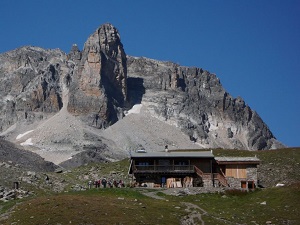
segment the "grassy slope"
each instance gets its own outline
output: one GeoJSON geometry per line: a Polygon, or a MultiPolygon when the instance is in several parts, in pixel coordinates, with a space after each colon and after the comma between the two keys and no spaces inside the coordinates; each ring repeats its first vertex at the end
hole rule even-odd
{"type": "Polygon", "coordinates": [[[228,193],[224,195],[218,194],[204,194],[193,196],[175,197],[177,196],[166,196],[161,194],[166,200],[153,199],[140,194],[137,190],[128,188],[122,189],[93,189],[88,191],[73,193],[68,193],[37,197],[17,205],[8,220],[1,222],[5,224],[79,224],[179,224],[180,219],[187,214],[181,202],[190,202],[204,209],[207,213],[201,216],[207,224],[265,224],[267,220],[275,224],[299,224],[300,218],[300,184],[291,186],[276,188],[270,188],[248,193],[228,193]],[[260,203],[266,202],[265,206],[260,203]]]}
{"type": "MultiPolygon", "coordinates": [[[[259,174],[270,178],[269,185],[273,186],[277,181],[292,184],[284,187],[267,188],[247,193],[231,192],[224,195],[218,194],[204,194],[193,196],[176,197],[160,194],[165,200],[153,199],[140,194],[138,190],[129,188],[119,189],[93,189],[88,191],[63,193],[59,194],[39,193],[36,197],[24,200],[14,208],[9,218],[5,221],[0,221],[0,224],[93,224],[180,224],[180,219],[187,214],[185,207],[181,202],[189,202],[198,206],[207,212],[206,214],[196,209],[195,210],[201,213],[206,224],[265,224],[268,220],[275,224],[300,224],[300,180],[299,176],[300,149],[293,148],[280,150],[255,152],[231,150],[213,150],[216,156],[256,156],[262,160],[259,174]],[[267,204],[259,204],[265,202],[267,204]]],[[[128,166],[128,159],[115,163],[96,165],[90,165],[75,169],[72,173],[60,174],[60,179],[73,180],[83,174],[90,175],[91,168],[102,175],[106,175],[113,170],[126,173],[128,166]]],[[[3,206],[2,212],[12,206],[12,201],[8,203],[0,203],[0,210],[3,206]]]]}
{"type": "Polygon", "coordinates": [[[86,192],[62,194],[50,196],[38,197],[25,202],[15,207],[12,216],[4,224],[16,223],[17,224],[82,224],[174,224],[178,223],[179,219],[186,214],[182,208],[178,209],[174,207],[181,203],[161,200],[154,200],[141,194],[135,190],[127,188],[125,189],[93,189],[86,192]]]}
{"type": "Polygon", "coordinates": [[[188,196],[183,201],[188,201],[198,205],[209,213],[204,218],[207,224],[231,224],[229,223],[237,224],[264,224],[268,221],[272,221],[272,224],[299,224],[300,220],[300,184],[281,188],[270,188],[244,194],[236,192],[237,193],[228,193],[224,195],[212,194],[204,194],[196,197],[188,196]],[[266,202],[266,204],[261,204],[262,202],[266,202]],[[255,223],[250,221],[256,221],[255,223]]]}

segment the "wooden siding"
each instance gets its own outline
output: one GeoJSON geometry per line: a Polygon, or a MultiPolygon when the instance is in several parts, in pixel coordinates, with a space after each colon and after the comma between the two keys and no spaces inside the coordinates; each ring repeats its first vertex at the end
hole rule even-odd
{"type": "Polygon", "coordinates": [[[192,159],[191,162],[191,164],[195,165],[197,167],[205,173],[211,173],[211,160],[207,159],[192,159]]]}
{"type": "Polygon", "coordinates": [[[246,167],[246,165],[226,165],[225,173],[226,177],[243,178],[247,178],[246,167]]]}

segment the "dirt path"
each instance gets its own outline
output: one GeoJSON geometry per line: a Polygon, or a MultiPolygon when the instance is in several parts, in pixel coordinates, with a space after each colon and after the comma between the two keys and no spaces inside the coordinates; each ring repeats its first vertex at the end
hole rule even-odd
{"type": "MultiPolygon", "coordinates": [[[[181,225],[193,225],[200,224],[205,225],[205,223],[202,218],[202,214],[203,215],[207,214],[207,212],[198,206],[194,204],[186,202],[182,202],[182,204],[187,208],[184,210],[188,212],[188,215],[182,218],[180,222],[181,225]]],[[[164,200],[166,199],[162,197],[157,195],[157,191],[141,191],[141,193],[149,197],[160,200],[164,200]]]]}
{"type": "Polygon", "coordinates": [[[5,224],[4,222],[10,218],[8,217],[12,217],[10,216],[16,211],[14,211],[17,205],[22,204],[20,203],[16,203],[16,204],[9,209],[9,210],[4,213],[0,214],[0,225],[4,225],[5,224]]]}
{"type": "Polygon", "coordinates": [[[152,198],[161,200],[165,200],[166,199],[157,195],[157,192],[143,192],[142,194],[146,195],[147,196],[152,198]]]}
{"type": "MultiPolygon", "coordinates": [[[[185,210],[188,214],[180,220],[180,224],[183,225],[197,225],[202,224],[200,225],[205,225],[205,222],[202,217],[203,216],[205,215],[212,218],[216,220],[222,221],[222,223],[235,225],[238,224],[232,221],[229,221],[223,218],[217,217],[219,216],[209,214],[209,213],[197,205],[189,202],[181,202],[182,206],[183,204],[185,208],[185,210]]],[[[160,200],[166,200],[166,198],[157,195],[157,192],[162,192],[168,195],[171,195],[175,193],[174,189],[170,188],[170,189],[154,191],[149,191],[142,189],[139,192],[149,197],[160,200]]]]}
{"type": "Polygon", "coordinates": [[[202,218],[202,214],[203,215],[207,214],[207,212],[198,206],[194,204],[186,202],[182,202],[182,204],[186,206],[188,208],[185,209],[189,214],[181,219],[180,224],[183,225],[193,225],[200,224],[205,225],[205,223],[202,218]]]}

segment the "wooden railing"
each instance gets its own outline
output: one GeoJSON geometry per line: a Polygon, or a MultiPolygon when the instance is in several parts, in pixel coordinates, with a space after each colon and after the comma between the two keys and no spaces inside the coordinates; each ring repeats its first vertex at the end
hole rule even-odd
{"type": "Polygon", "coordinates": [[[225,186],[229,186],[226,179],[224,175],[220,173],[215,173],[213,174],[209,173],[205,173],[195,165],[134,165],[132,170],[136,173],[143,173],[147,172],[151,173],[162,172],[169,172],[174,173],[178,172],[195,173],[204,180],[213,179],[217,179],[220,183],[221,185],[225,186]]]}
{"type": "Polygon", "coordinates": [[[214,174],[214,178],[215,178],[219,181],[221,185],[225,187],[229,187],[229,185],[225,176],[223,173],[216,173],[214,174]]]}
{"type": "Polygon", "coordinates": [[[134,168],[134,172],[193,172],[194,170],[194,166],[192,165],[134,165],[133,170],[134,168]]]}
{"type": "Polygon", "coordinates": [[[204,175],[203,171],[196,166],[194,166],[194,169],[197,175],[201,177],[205,176],[204,175]]]}

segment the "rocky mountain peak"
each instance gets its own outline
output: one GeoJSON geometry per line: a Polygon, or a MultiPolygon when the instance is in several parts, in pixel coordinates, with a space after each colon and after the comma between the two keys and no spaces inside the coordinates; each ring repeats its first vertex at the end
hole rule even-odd
{"type": "Polygon", "coordinates": [[[110,24],[104,24],[97,29],[88,39],[85,44],[82,53],[82,57],[74,76],[74,82],[72,82],[70,90],[70,100],[68,106],[68,111],[74,114],[81,115],[82,119],[91,125],[99,128],[103,128],[114,123],[123,116],[122,108],[125,104],[127,100],[127,76],[126,55],[123,48],[118,31],[110,24]]]}
{"type": "Polygon", "coordinates": [[[255,111],[251,109],[241,97],[234,98],[225,90],[217,76],[201,68],[181,66],[174,63],[139,57],[126,56],[118,31],[112,24],[104,24],[89,36],[81,52],[76,44],[71,47],[71,51],[67,54],[58,49],[46,50],[38,47],[26,46],[0,54],[0,136],[33,150],[52,162],[59,163],[66,160],[81,162],[86,162],[92,158],[103,161],[125,157],[130,151],[142,146],[148,151],[160,151],[167,143],[172,149],[187,148],[233,148],[250,150],[279,148],[284,146],[273,135],[269,128],[255,111]]]}
{"type": "MultiPolygon", "coordinates": [[[[100,48],[105,52],[106,52],[117,50],[113,48],[121,45],[123,49],[123,47],[120,39],[120,35],[118,31],[112,24],[108,23],[107,24],[101,25],[97,30],[98,34],[100,38],[100,48]]],[[[113,53],[118,53],[118,51],[116,51],[113,53]]],[[[110,55],[113,55],[111,52],[110,55]]]]}

